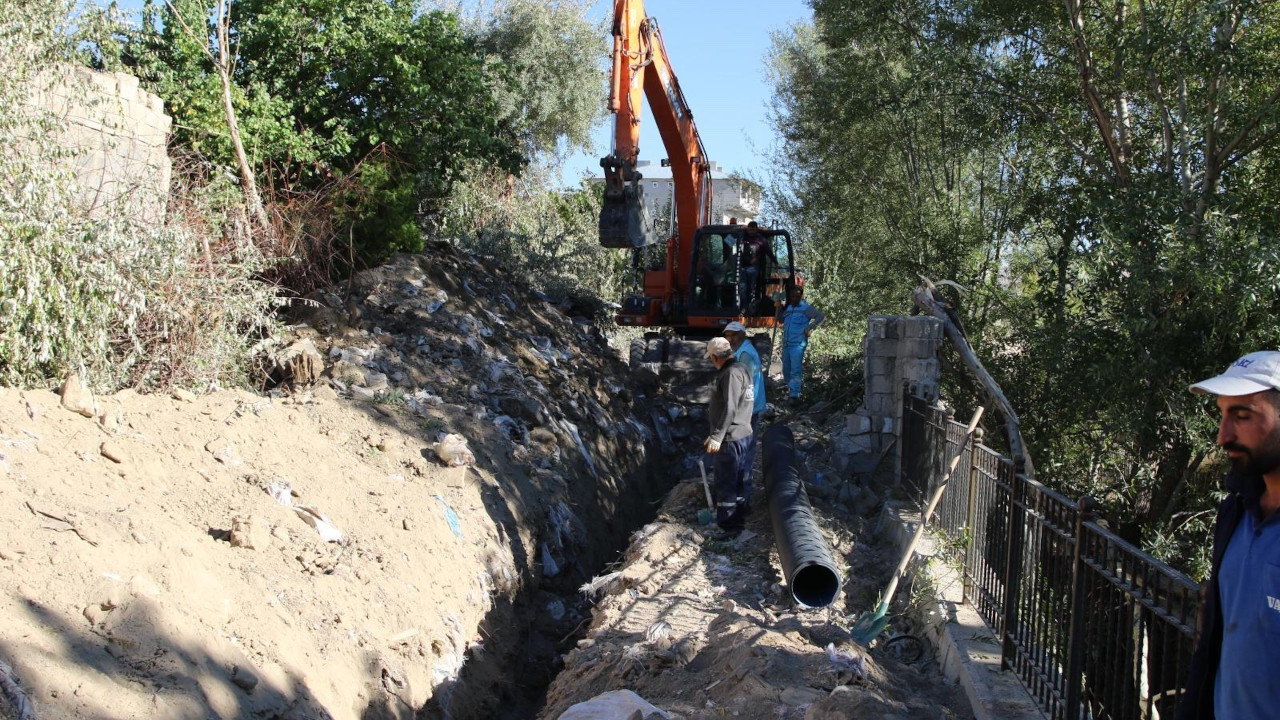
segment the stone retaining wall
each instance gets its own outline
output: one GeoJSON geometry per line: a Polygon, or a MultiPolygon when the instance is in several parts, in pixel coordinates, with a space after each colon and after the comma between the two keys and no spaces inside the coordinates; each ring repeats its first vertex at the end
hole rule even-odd
{"type": "Polygon", "coordinates": [[[79,181],[83,209],[91,214],[101,213],[124,201],[137,202],[125,210],[146,222],[158,222],[163,219],[171,172],[167,143],[172,121],[166,114],[160,98],[140,88],[138,78],[128,74],[101,72],[74,66],[57,66],[44,72],[36,83],[40,89],[29,98],[29,105],[53,120],[54,134],[40,139],[43,150],[60,149],[67,151],[79,181]]]}

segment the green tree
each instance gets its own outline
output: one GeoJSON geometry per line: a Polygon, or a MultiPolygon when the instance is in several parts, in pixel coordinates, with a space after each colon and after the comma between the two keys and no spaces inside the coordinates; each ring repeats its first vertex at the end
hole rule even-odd
{"type": "MultiPolygon", "coordinates": [[[[436,210],[471,159],[517,173],[523,162],[513,130],[503,125],[486,76],[483,55],[449,12],[420,11],[416,3],[393,0],[309,0],[297,3],[244,0],[232,6],[230,42],[235,45],[234,98],[251,158],[274,187],[314,188],[360,167],[368,179],[350,205],[357,244],[371,258],[421,247],[420,216],[436,210]]],[[[225,122],[214,112],[216,75],[202,46],[180,31],[175,12],[190,26],[209,29],[204,43],[217,51],[217,35],[209,28],[210,4],[201,0],[179,0],[162,8],[148,7],[148,50],[156,62],[149,70],[158,92],[168,99],[179,125],[174,138],[224,162],[229,158],[225,122]]]]}
{"type": "Polygon", "coordinates": [[[1036,2],[1032,0],[814,0],[815,24],[780,38],[775,64],[787,111],[781,127],[795,182],[793,206],[807,232],[823,241],[824,281],[842,284],[866,306],[889,311],[917,273],[956,279],[972,288],[962,306],[971,336],[1022,413],[1040,476],[1068,492],[1092,492],[1112,508],[1132,540],[1164,538],[1177,529],[1181,505],[1205,503],[1215,484],[1203,470],[1213,422],[1185,387],[1248,349],[1275,344],[1280,266],[1276,255],[1275,160],[1280,124],[1280,7],[1246,0],[1200,3],[1148,0],[1036,2]]]}
{"type": "Polygon", "coordinates": [[[587,0],[502,0],[485,17],[472,19],[467,25],[486,57],[490,88],[504,124],[514,132],[528,158],[590,148],[592,126],[603,117],[605,73],[603,67],[606,32],[604,26],[587,21],[587,0]]]}

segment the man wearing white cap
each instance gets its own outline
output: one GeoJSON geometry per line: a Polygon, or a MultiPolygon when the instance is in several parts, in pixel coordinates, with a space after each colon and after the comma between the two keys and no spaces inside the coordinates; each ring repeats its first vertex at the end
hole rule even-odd
{"type": "Polygon", "coordinates": [[[754,401],[754,390],[749,371],[735,358],[729,341],[722,337],[714,337],[707,344],[707,357],[718,368],[708,409],[710,433],[704,444],[708,452],[714,455],[716,522],[723,531],[732,532],[740,531],[745,523],[745,489],[748,468],[744,463],[747,448],[752,438],[751,417],[754,401]]]}
{"type": "Polygon", "coordinates": [[[754,401],[751,419],[752,434],[744,460],[746,476],[744,491],[744,509],[749,515],[752,486],[751,475],[758,444],[758,432],[761,415],[766,406],[765,387],[761,360],[753,344],[747,340],[746,327],[740,322],[734,321],[725,326],[724,335],[733,349],[735,358],[748,369],[753,381],[754,401]]]}
{"type": "Polygon", "coordinates": [[[1280,655],[1280,514],[1275,513],[1280,506],[1280,351],[1261,351],[1242,356],[1222,374],[1191,386],[1192,392],[1215,395],[1221,418],[1216,441],[1228,454],[1232,468],[1225,480],[1229,493],[1219,507],[1214,533],[1211,572],[1203,593],[1199,636],[1186,690],[1177,707],[1177,720],[1212,718],[1247,720],[1280,716],[1280,683],[1273,682],[1280,655]]]}

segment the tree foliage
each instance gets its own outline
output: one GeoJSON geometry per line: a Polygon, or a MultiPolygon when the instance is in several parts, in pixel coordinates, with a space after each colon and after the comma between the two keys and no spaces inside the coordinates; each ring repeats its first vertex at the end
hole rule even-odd
{"type": "MultiPolygon", "coordinates": [[[[514,0],[501,5],[490,19],[464,27],[455,13],[425,7],[413,0],[307,0],[297,3],[239,0],[232,5],[230,43],[235,46],[234,102],[249,152],[264,184],[277,192],[312,191],[358,172],[358,180],[336,198],[340,213],[351,221],[352,236],[369,261],[393,251],[420,249],[423,220],[441,211],[455,183],[477,166],[517,175],[537,153],[582,143],[599,111],[598,37],[578,3],[545,4],[514,0]]],[[[212,0],[173,0],[162,5],[147,3],[142,41],[133,45],[144,74],[175,116],[175,141],[229,165],[230,149],[216,75],[208,57],[219,41],[210,24],[212,0]]]]}
{"type": "Polygon", "coordinates": [[[1280,115],[1280,7],[1250,0],[1195,3],[1155,0],[1036,2],[1032,0],[814,0],[815,24],[779,37],[775,45],[776,82],[787,111],[780,124],[794,180],[793,214],[821,252],[823,292],[845,295],[857,310],[897,311],[917,272],[970,286],[962,306],[968,330],[1020,410],[1041,477],[1072,493],[1094,493],[1126,520],[1123,530],[1133,539],[1166,539],[1181,527],[1182,508],[1209,501],[1212,473],[1203,472],[1213,421],[1185,387],[1251,349],[1275,345],[1280,264],[1276,249],[1275,177],[1280,115]]]}
{"type": "Polygon", "coordinates": [[[534,158],[590,147],[590,128],[603,116],[603,88],[606,77],[602,68],[605,28],[585,21],[588,4],[585,0],[506,0],[490,10],[490,14],[469,23],[490,69],[490,87],[504,123],[514,131],[527,158],[534,158]]]}

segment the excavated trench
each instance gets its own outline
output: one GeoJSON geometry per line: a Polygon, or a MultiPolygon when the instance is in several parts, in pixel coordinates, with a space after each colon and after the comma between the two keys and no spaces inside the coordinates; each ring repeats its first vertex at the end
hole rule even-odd
{"type": "MultiPolygon", "coordinates": [[[[688,463],[671,461],[679,456],[672,445],[656,437],[633,455],[644,460],[617,483],[602,477],[599,483],[575,483],[573,504],[590,540],[575,546],[559,563],[544,555],[542,564],[519,568],[521,575],[515,595],[495,598],[495,604],[477,630],[484,641],[484,652],[473,654],[457,679],[439,688],[418,716],[422,718],[460,720],[491,718],[502,720],[524,720],[535,717],[545,702],[545,692],[563,666],[561,659],[585,633],[591,620],[590,600],[579,590],[591,579],[608,571],[627,547],[632,532],[653,520],[662,499],[680,479],[679,469],[688,463]],[[547,575],[547,561],[558,566],[554,575],[547,575]]],[[[504,504],[495,496],[487,505],[498,509],[504,504]]],[[[684,427],[675,430],[676,436],[687,435],[684,427]]]]}

